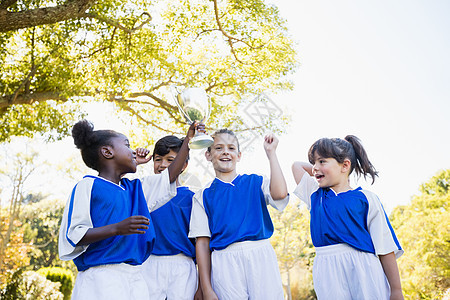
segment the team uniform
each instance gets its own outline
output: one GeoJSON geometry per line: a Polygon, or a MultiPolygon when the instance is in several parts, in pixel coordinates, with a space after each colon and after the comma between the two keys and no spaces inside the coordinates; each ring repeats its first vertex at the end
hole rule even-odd
{"type": "Polygon", "coordinates": [[[283,290],[276,255],[268,239],[272,236],[274,228],[267,207],[268,203],[278,210],[283,210],[289,201],[289,196],[282,200],[274,201],[270,194],[270,180],[264,176],[253,175],[237,175],[232,182],[225,182],[216,178],[204,188],[195,194],[192,209],[189,237],[210,237],[211,261],[211,276],[212,286],[219,299],[223,300],[230,299],[234,300],[245,299],[266,299],[270,300],[283,299],[283,290]]]}
{"type": "Polygon", "coordinates": [[[168,170],[164,174],[145,177],[141,180],[137,179],[133,180],[122,178],[119,185],[100,177],[86,175],[74,188],[66,204],[59,235],[59,255],[62,260],[73,260],[79,271],[77,277],[71,300],[84,299],[149,299],[146,284],[141,269],[141,264],[150,256],[155,240],[155,234],[149,210],[155,209],[166,203],[176,192],[176,183],[170,183],[168,170]],[[120,222],[133,215],[142,215],[150,219],[150,224],[144,234],[118,235],[87,245],[76,246],[89,229],[120,222]]]}
{"type": "Polygon", "coordinates": [[[394,252],[397,259],[403,252],[379,199],[374,193],[358,188],[337,194],[330,188],[319,188],[317,181],[312,177],[305,173],[294,192],[307,206],[311,214],[310,228],[313,243],[316,248],[316,256],[313,268],[313,278],[315,291],[319,299],[390,299],[390,288],[378,256],[394,252]]]}
{"type": "Polygon", "coordinates": [[[195,246],[188,237],[190,217],[192,206],[192,198],[194,194],[188,187],[181,186],[177,188],[177,195],[164,205],[151,213],[151,217],[154,225],[156,236],[155,244],[152,251],[152,255],[143,263],[143,270],[149,292],[149,299],[160,300],[168,299],[169,300],[192,300],[196,291],[197,285],[197,273],[194,261],[195,255],[195,246]]]}

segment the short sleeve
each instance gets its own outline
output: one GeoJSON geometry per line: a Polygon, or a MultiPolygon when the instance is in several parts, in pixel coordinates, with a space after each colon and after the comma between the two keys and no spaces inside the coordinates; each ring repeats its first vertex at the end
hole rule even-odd
{"type": "Polygon", "coordinates": [[[306,172],[305,172],[299,183],[295,189],[293,193],[302,201],[307,205],[308,210],[310,210],[311,206],[311,196],[319,187],[317,181],[311,176],[306,172]]]}
{"type": "Polygon", "coordinates": [[[204,189],[201,189],[193,196],[193,200],[188,237],[190,238],[205,237],[210,237],[211,233],[209,227],[208,217],[205,210],[203,203],[203,193],[204,189]]]}
{"type": "Polygon", "coordinates": [[[141,179],[144,195],[150,212],[155,210],[162,206],[177,194],[176,187],[176,181],[170,183],[170,178],[169,173],[167,167],[161,174],[157,174],[144,177],[141,179]]]}
{"type": "Polygon", "coordinates": [[[397,239],[393,229],[378,197],[374,194],[368,191],[364,190],[362,192],[364,193],[367,199],[369,204],[369,208],[367,218],[367,224],[368,230],[372,240],[375,250],[375,255],[383,255],[394,252],[397,259],[404,253],[397,239]]]}
{"type": "Polygon", "coordinates": [[[270,190],[270,179],[266,176],[262,176],[263,178],[262,184],[261,188],[265,197],[266,205],[270,205],[279,211],[283,211],[284,209],[287,205],[289,201],[289,194],[283,199],[278,200],[274,200],[271,195],[270,190]]]}
{"type": "Polygon", "coordinates": [[[93,226],[90,214],[90,204],[92,187],[95,179],[93,178],[85,178],[77,184],[67,202],[64,212],[60,229],[58,246],[59,254],[61,260],[72,260],[85,252],[89,245],[77,246],[78,242],[82,239],[88,230],[88,229],[93,228],[93,226]]]}

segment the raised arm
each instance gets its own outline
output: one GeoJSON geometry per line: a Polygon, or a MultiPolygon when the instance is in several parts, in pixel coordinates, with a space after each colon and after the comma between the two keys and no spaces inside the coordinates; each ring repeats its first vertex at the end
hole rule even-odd
{"type": "Polygon", "coordinates": [[[304,174],[307,173],[311,176],[313,176],[312,171],[312,165],[308,162],[301,162],[297,161],[293,163],[292,168],[293,175],[295,180],[296,184],[299,184],[304,174]]]}
{"type": "Polygon", "coordinates": [[[204,126],[202,123],[200,126],[198,122],[195,122],[190,125],[187,134],[179,151],[176,157],[173,161],[168,168],[169,176],[171,183],[175,181],[181,172],[188,156],[189,152],[189,143],[190,139],[194,137],[196,127],[200,132],[202,127],[204,131],[204,126]]]}
{"type": "Polygon", "coordinates": [[[274,134],[270,134],[265,137],[264,143],[264,147],[267,156],[269,160],[270,168],[270,194],[274,200],[281,200],[286,198],[288,194],[287,185],[282,171],[276,154],[276,149],[279,141],[274,134]]]}
{"type": "Polygon", "coordinates": [[[211,283],[211,253],[209,245],[210,239],[209,237],[198,237],[196,240],[196,256],[198,267],[199,278],[199,282],[201,282],[201,287],[203,295],[203,299],[208,300],[219,300],[213,289],[211,283]]]}

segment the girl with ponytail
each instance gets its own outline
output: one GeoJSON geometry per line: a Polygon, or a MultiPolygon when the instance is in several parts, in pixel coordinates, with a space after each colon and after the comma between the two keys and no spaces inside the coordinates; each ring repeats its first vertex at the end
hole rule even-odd
{"type": "Polygon", "coordinates": [[[304,201],[311,213],[310,226],[312,240],[316,250],[313,272],[314,288],[318,299],[403,299],[398,268],[396,260],[403,252],[379,199],[375,194],[360,187],[354,189],[350,187],[349,175],[354,171],[358,177],[371,178],[373,184],[378,173],[370,161],[365,150],[357,137],[349,135],[344,138],[321,138],[310,147],[308,154],[308,162],[295,162],[292,167],[294,178],[297,184],[294,194],[304,201]]]}
{"type": "Polygon", "coordinates": [[[175,160],[160,174],[132,180],[123,176],[136,171],[137,165],[147,163],[152,157],[147,149],[141,148],[133,150],[127,137],[121,133],[111,130],[94,130],[94,126],[88,120],[81,120],[74,125],[72,132],[75,146],[80,150],[83,161],[89,167],[98,172],[97,176],[87,175],[75,185],[68,199],[62,220],[59,236],[59,255],[62,260],[73,260],[77,268],[78,272],[71,300],[115,300],[122,299],[145,300],[150,299],[145,279],[140,266],[151,254],[155,241],[155,233],[150,212],[162,206],[176,194],[176,180],[184,165],[189,151],[188,142],[194,135],[198,122],[192,124],[175,160]]]}

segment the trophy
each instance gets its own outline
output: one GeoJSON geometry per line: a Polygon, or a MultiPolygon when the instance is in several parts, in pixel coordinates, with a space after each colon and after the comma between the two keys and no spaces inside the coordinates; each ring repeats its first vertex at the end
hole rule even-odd
{"type": "MultiPolygon", "coordinates": [[[[196,121],[203,123],[209,118],[210,112],[210,102],[209,97],[204,89],[193,87],[187,88],[180,92],[178,91],[177,87],[173,86],[171,88],[173,96],[181,114],[185,117],[186,121],[190,124],[196,121]]],[[[190,141],[188,146],[192,149],[199,149],[206,148],[212,145],[213,141],[212,137],[204,133],[196,131],[195,136],[190,141]]]]}

